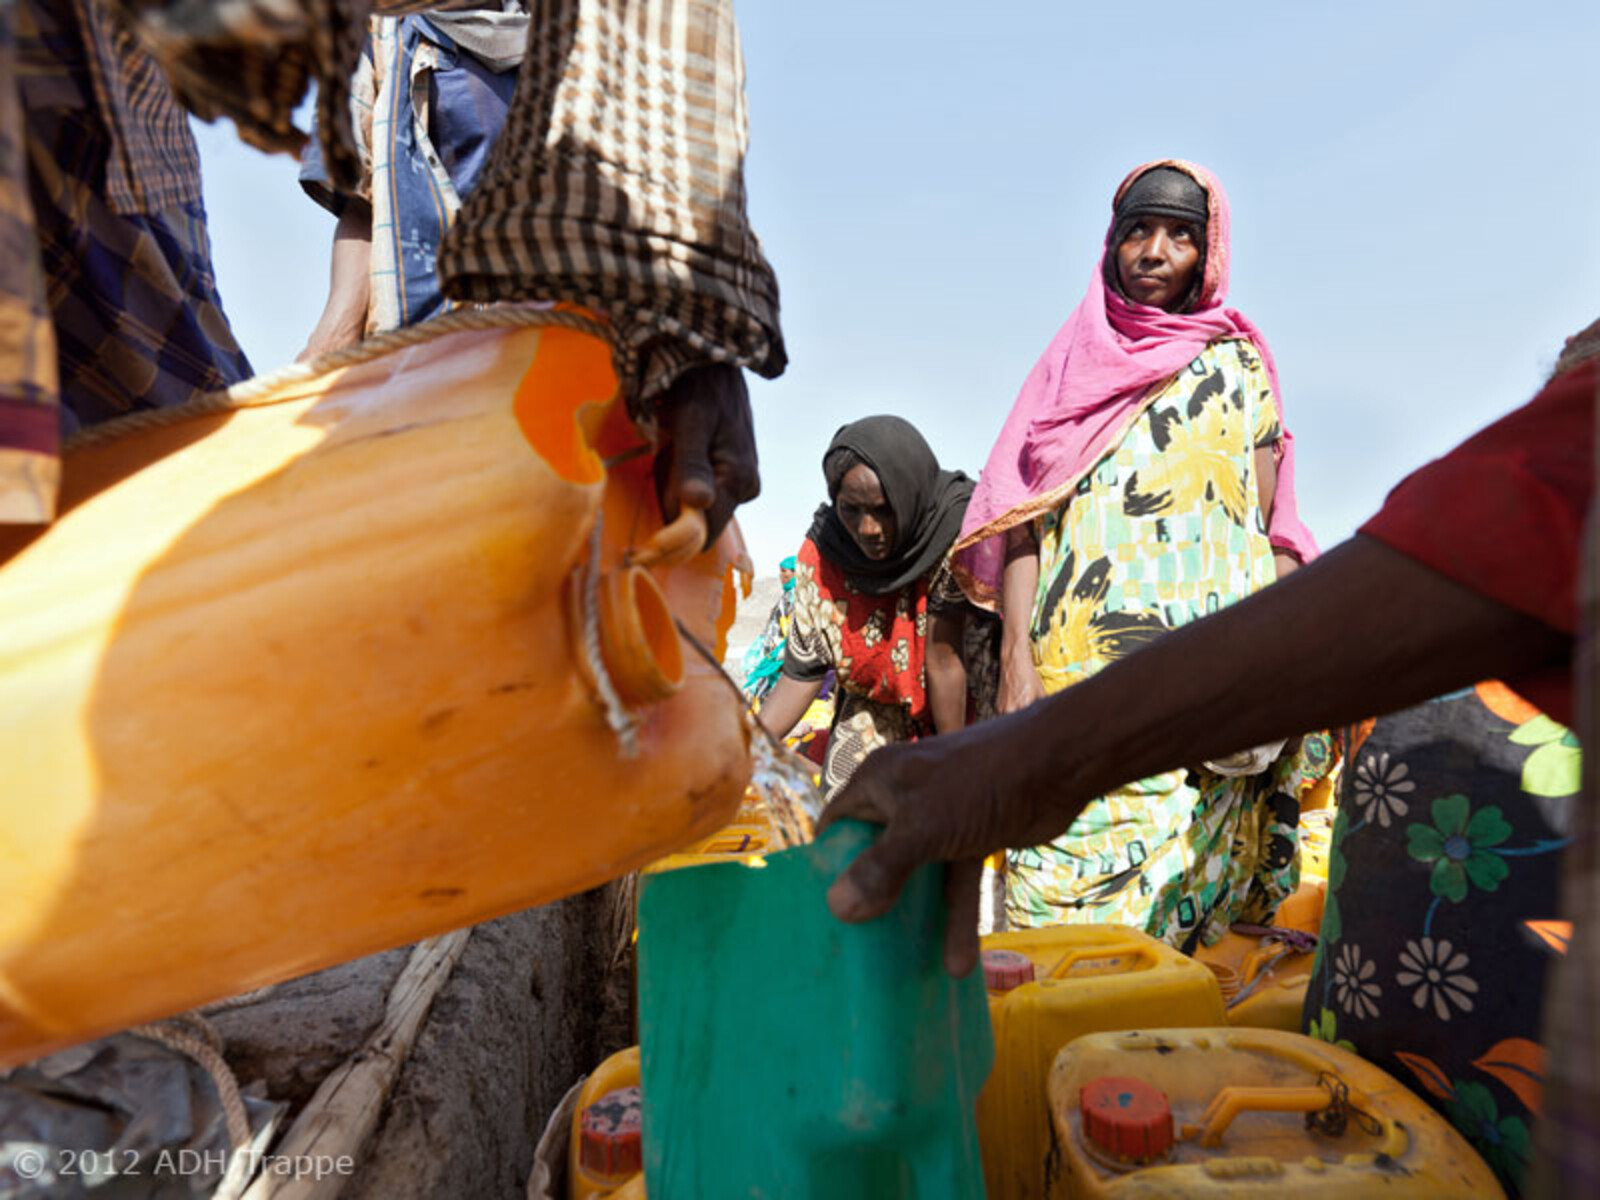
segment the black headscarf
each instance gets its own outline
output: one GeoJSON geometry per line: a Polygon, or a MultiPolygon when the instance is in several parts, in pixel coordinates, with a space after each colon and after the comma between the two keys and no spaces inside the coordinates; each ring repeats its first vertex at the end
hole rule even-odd
{"type": "Polygon", "coordinates": [[[1175,167],[1159,166],[1144,172],[1129,186],[1114,210],[1113,230],[1104,259],[1105,278],[1111,287],[1126,298],[1122,286],[1116,252],[1133,226],[1142,217],[1154,215],[1186,220],[1194,224],[1199,232],[1198,245],[1201,255],[1189,293],[1173,310],[1180,312],[1188,311],[1197,296],[1205,274],[1205,232],[1209,217],[1209,201],[1205,189],[1186,172],[1175,167]]]}
{"type": "Polygon", "coordinates": [[[837,450],[848,449],[877,474],[886,499],[896,519],[896,539],[889,555],[880,561],[867,558],[839,518],[832,502],[818,508],[809,535],[823,556],[840,567],[849,583],[863,594],[880,595],[895,593],[931,573],[956,540],[975,483],[963,473],[942,471],[933,452],[917,429],[902,418],[884,415],[866,418],[840,428],[830,443],[824,461],[837,450]]]}

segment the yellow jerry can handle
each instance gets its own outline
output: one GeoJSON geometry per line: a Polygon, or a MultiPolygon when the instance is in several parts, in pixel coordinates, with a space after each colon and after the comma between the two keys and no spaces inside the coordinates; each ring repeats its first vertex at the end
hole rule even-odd
{"type": "Polygon", "coordinates": [[[1125,941],[1083,946],[1072,950],[1055,964],[1048,977],[1052,979],[1064,978],[1079,962],[1093,962],[1121,958],[1132,958],[1140,960],[1140,968],[1150,968],[1158,965],[1159,959],[1150,945],[1132,941],[1125,941]]]}
{"type": "Polygon", "coordinates": [[[1246,955],[1240,967],[1241,985],[1246,985],[1254,981],[1259,974],[1271,972],[1279,963],[1296,955],[1293,948],[1283,943],[1265,944],[1267,939],[1263,939],[1263,944],[1246,955]]]}
{"type": "Polygon", "coordinates": [[[1186,1138],[1197,1135],[1202,1148],[1216,1148],[1237,1116],[1245,1112],[1288,1112],[1313,1113],[1328,1108],[1332,1100],[1329,1091],[1320,1084],[1298,1087],[1265,1087],[1231,1086],[1220,1089],[1202,1115],[1203,1126],[1186,1125],[1183,1131],[1186,1138]]]}

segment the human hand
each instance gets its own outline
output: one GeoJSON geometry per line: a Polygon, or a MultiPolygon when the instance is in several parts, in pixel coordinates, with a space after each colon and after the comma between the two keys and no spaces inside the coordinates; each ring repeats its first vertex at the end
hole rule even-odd
{"type": "Polygon", "coordinates": [[[298,363],[308,362],[322,355],[353,346],[365,337],[371,293],[371,213],[365,202],[347,204],[338,219],[331,252],[329,290],[324,309],[304,348],[294,360],[298,363]]]}
{"type": "Polygon", "coordinates": [[[1038,844],[1061,832],[1042,808],[1043,791],[1029,776],[1033,758],[1018,749],[1018,719],[999,719],[955,733],[881,749],[868,757],[820,819],[818,833],[840,818],[852,817],[884,825],[882,833],[834,882],[827,893],[830,909],[838,919],[854,923],[873,919],[891,908],[912,871],[929,862],[947,861],[945,965],[951,975],[963,976],[977,964],[979,902],[983,858],[1001,847],[1038,844]]]}
{"type": "Polygon", "coordinates": [[[364,330],[361,326],[325,316],[309,336],[307,343],[293,361],[297,363],[307,363],[325,354],[353,346],[362,340],[364,330]]]}
{"type": "Polygon", "coordinates": [[[748,391],[740,368],[727,365],[710,365],[692,369],[679,377],[664,395],[659,406],[663,444],[655,459],[655,477],[664,520],[671,524],[684,506],[706,512],[706,547],[715,542],[739,505],[754,499],[760,492],[758,461],[748,391]]]}
{"type": "Polygon", "coordinates": [[[1002,659],[996,705],[997,711],[1002,715],[1022,710],[1045,696],[1043,684],[1032,662],[1031,654],[1025,658],[1020,655],[1007,655],[1002,659]]]}
{"type": "Polygon", "coordinates": [[[1278,739],[1269,743],[1239,751],[1221,758],[1204,761],[1204,767],[1215,774],[1225,777],[1245,777],[1262,774],[1273,766],[1287,746],[1287,739],[1278,739]]]}

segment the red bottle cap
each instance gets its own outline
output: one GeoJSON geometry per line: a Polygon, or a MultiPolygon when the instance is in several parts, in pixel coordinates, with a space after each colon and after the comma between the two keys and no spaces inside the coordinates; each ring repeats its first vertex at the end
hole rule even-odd
{"type": "Polygon", "coordinates": [[[586,1108],[581,1117],[580,1164],[593,1174],[609,1178],[623,1178],[642,1170],[642,1116],[640,1087],[634,1086],[611,1091],[586,1108]]]}
{"type": "Polygon", "coordinates": [[[1080,1111],[1084,1136],[1096,1147],[1124,1161],[1145,1162],[1164,1157],[1174,1144],[1173,1122],[1168,1099],[1163,1092],[1146,1082],[1129,1077],[1103,1076],[1092,1080],[1080,1090],[1080,1111]]]}
{"type": "Polygon", "coordinates": [[[993,991],[1008,991],[1035,979],[1035,966],[1031,959],[1017,952],[1003,949],[986,949],[981,954],[986,987],[993,991]]]}

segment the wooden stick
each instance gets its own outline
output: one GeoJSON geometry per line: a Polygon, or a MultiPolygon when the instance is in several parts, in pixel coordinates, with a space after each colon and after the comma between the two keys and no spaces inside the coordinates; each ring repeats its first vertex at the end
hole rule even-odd
{"type": "Polygon", "coordinates": [[[383,1020],[361,1049],[324,1080],[244,1196],[243,1200],[335,1200],[354,1175],[327,1168],[342,1157],[359,1162],[363,1148],[375,1128],[385,1102],[437,994],[451,974],[472,932],[469,928],[420,942],[389,993],[383,1020]],[[291,1161],[308,1164],[322,1163],[322,1171],[274,1169],[291,1161]]]}

